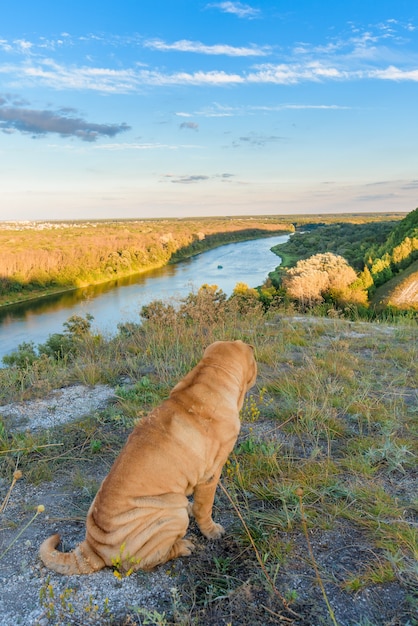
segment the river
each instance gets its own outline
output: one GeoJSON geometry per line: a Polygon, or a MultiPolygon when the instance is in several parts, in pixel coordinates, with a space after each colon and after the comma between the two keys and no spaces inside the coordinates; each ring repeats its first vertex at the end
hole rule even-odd
{"type": "Polygon", "coordinates": [[[289,234],[224,245],[175,264],[108,283],[70,291],[0,308],[0,368],[2,357],[16,349],[23,342],[44,343],[50,334],[63,332],[63,324],[72,315],[84,316],[90,313],[93,317],[92,330],[110,336],[116,332],[118,323],[139,321],[139,312],[142,306],[156,299],[165,301],[183,297],[203,284],[216,285],[229,296],[238,282],[244,282],[250,287],[255,287],[263,283],[269,273],[280,264],[280,258],[271,251],[272,246],[288,241],[289,234]]]}

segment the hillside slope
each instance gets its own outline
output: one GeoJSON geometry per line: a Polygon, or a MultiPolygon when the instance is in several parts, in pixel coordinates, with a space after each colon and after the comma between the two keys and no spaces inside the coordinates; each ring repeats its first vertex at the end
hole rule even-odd
{"type": "Polygon", "coordinates": [[[402,221],[397,224],[387,238],[386,242],[378,247],[375,246],[370,249],[366,262],[366,266],[370,271],[375,287],[379,286],[391,279],[393,275],[410,266],[418,257],[418,208],[406,216],[402,221]]]}
{"type": "Polygon", "coordinates": [[[408,309],[412,308],[418,311],[418,260],[411,264],[408,268],[391,279],[378,288],[371,300],[371,304],[374,305],[379,309],[389,306],[399,309],[408,309]]]}

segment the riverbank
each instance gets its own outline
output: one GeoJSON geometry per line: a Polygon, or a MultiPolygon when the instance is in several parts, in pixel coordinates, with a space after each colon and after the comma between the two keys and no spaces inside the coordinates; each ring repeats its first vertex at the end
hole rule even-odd
{"type": "Polygon", "coordinates": [[[229,297],[238,283],[244,283],[253,288],[264,283],[269,272],[275,268],[281,260],[270,251],[277,242],[288,240],[289,234],[281,234],[272,237],[235,242],[201,252],[190,258],[151,271],[101,284],[16,304],[12,306],[0,308],[0,363],[5,355],[11,354],[22,343],[33,342],[36,346],[45,342],[51,334],[62,333],[69,318],[74,316],[79,317],[92,316],[94,332],[110,336],[116,333],[119,324],[138,323],[141,308],[155,300],[177,303],[204,284],[214,285],[229,297]]]}
{"type": "Polygon", "coordinates": [[[0,261],[0,306],[6,306],[92,285],[97,285],[140,274],[179,261],[224,244],[270,236],[294,231],[293,224],[277,218],[256,219],[252,218],[238,218],[233,220],[224,219],[132,221],[85,223],[57,223],[37,229],[35,224],[4,228],[0,227],[0,246],[2,250],[0,261]]]}

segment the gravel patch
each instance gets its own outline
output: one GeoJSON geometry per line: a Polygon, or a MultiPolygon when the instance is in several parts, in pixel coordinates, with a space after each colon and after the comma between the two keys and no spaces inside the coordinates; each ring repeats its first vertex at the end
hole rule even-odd
{"type": "Polygon", "coordinates": [[[11,421],[11,430],[15,432],[28,430],[35,431],[47,428],[52,428],[70,421],[75,421],[96,410],[102,410],[110,399],[114,397],[114,390],[108,385],[98,385],[94,387],[89,387],[82,385],[76,385],[52,391],[46,398],[12,403],[0,406],[0,415],[11,421]]]}
{"type": "MultiPolygon", "coordinates": [[[[46,483],[35,485],[27,483],[24,477],[16,483],[11,497],[4,512],[0,514],[0,556],[7,550],[0,562],[0,626],[44,626],[54,624],[74,624],[86,626],[93,624],[123,624],[129,614],[129,624],[141,623],[136,615],[136,608],[163,613],[172,606],[171,590],[175,585],[174,575],[177,564],[161,567],[152,572],[138,572],[131,577],[118,579],[109,567],[90,576],[63,576],[46,569],[39,559],[38,550],[43,540],[54,532],[59,532],[65,543],[65,550],[71,550],[84,538],[85,530],[84,513],[78,509],[78,502],[87,498],[82,489],[74,489],[70,476],[61,475],[46,483]],[[19,537],[20,529],[28,525],[39,503],[45,506],[45,513],[39,514],[19,537]],[[46,592],[46,600],[41,597],[46,592]]],[[[114,397],[114,389],[105,385],[91,386],[75,385],[50,392],[47,397],[0,406],[0,415],[6,418],[15,432],[26,430],[35,431],[75,421],[92,412],[103,409],[114,397]]],[[[10,485],[0,479],[0,504],[10,485]]]]}

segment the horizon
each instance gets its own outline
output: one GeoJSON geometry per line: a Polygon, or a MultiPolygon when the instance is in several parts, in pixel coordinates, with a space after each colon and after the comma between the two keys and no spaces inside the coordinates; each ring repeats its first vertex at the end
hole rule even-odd
{"type": "MultiPolygon", "coordinates": [[[[15,224],[21,225],[30,224],[69,224],[70,226],[74,224],[102,222],[171,221],[185,221],[226,220],[224,221],[237,220],[249,221],[251,220],[266,221],[275,219],[280,220],[278,224],[285,224],[287,220],[318,218],[324,217],[325,220],[330,217],[330,213],[316,213],[272,214],[263,215],[251,214],[246,215],[240,214],[220,216],[216,215],[158,216],[160,217],[125,217],[121,216],[115,217],[80,218],[76,219],[66,218],[36,219],[31,220],[27,219],[0,219],[0,225],[15,224]]],[[[405,217],[415,209],[408,211],[392,211],[342,212],[334,215],[337,218],[346,219],[350,217],[367,219],[365,218],[383,216],[393,216],[401,218],[405,217]]],[[[273,236],[277,234],[276,230],[271,232],[273,236]]]]}
{"type": "Polygon", "coordinates": [[[11,6],[3,11],[0,32],[0,155],[2,159],[0,222],[22,222],[267,217],[389,213],[408,213],[417,207],[418,169],[415,91],[418,80],[418,20],[414,1],[384,0],[373,7],[359,0],[343,4],[323,0],[318,11],[315,0],[301,0],[296,7],[270,0],[244,2],[199,0],[191,4],[183,0],[125,0],[118,8],[93,0],[87,4],[74,0],[67,11],[50,0],[21,0],[18,11],[11,6]]]}

